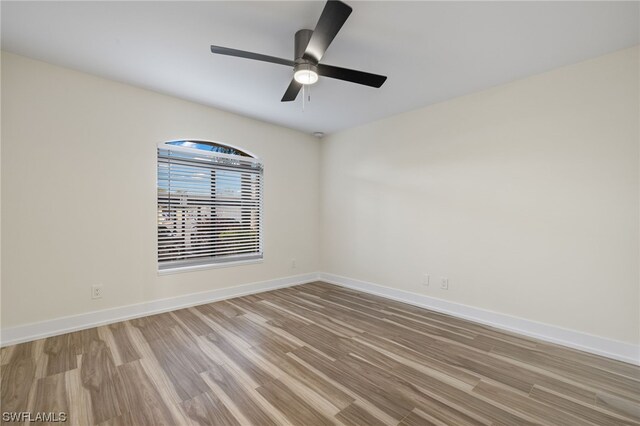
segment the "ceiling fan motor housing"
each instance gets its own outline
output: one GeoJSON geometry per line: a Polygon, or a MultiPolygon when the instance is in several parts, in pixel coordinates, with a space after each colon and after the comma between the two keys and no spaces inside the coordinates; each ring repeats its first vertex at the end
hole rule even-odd
{"type": "Polygon", "coordinates": [[[294,80],[298,83],[304,85],[310,85],[316,83],[318,80],[318,72],[317,61],[304,56],[306,50],[312,35],[314,31],[306,29],[303,29],[296,32],[294,43],[294,80]]]}
{"type": "Polygon", "coordinates": [[[294,73],[300,71],[309,71],[318,74],[317,66],[305,60],[304,62],[296,63],[294,66],[294,73]]]}
{"type": "MultiPolygon", "coordinates": [[[[308,60],[303,58],[306,49],[312,34],[313,34],[313,31],[308,29],[302,29],[296,32],[294,42],[294,59],[296,66],[300,64],[312,64],[312,62],[308,60]]],[[[312,65],[318,65],[316,63],[312,65]]]]}

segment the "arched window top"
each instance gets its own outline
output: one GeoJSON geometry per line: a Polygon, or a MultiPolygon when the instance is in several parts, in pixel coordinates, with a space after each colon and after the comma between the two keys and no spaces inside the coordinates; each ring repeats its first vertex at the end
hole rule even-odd
{"type": "Polygon", "coordinates": [[[257,158],[256,156],[247,152],[241,150],[235,147],[216,142],[197,140],[177,140],[167,142],[164,144],[175,146],[212,152],[239,156],[253,158],[257,158]]]}

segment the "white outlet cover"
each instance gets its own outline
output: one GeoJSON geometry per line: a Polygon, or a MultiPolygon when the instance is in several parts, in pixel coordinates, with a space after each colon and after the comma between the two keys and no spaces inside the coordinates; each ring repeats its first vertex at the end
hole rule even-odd
{"type": "Polygon", "coordinates": [[[95,285],[91,287],[91,298],[94,299],[98,299],[102,298],[103,288],[103,286],[101,285],[95,285]]]}
{"type": "Polygon", "coordinates": [[[449,285],[448,278],[441,278],[440,288],[446,290],[447,290],[449,285]]]}

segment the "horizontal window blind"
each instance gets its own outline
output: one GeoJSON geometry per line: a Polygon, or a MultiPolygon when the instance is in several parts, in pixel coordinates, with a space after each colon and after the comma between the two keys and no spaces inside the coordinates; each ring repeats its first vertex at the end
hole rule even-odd
{"type": "Polygon", "coordinates": [[[168,148],[158,147],[157,207],[158,211],[158,262],[160,270],[181,267],[262,258],[262,187],[263,167],[255,158],[234,155],[216,154],[189,149],[168,148]]]}

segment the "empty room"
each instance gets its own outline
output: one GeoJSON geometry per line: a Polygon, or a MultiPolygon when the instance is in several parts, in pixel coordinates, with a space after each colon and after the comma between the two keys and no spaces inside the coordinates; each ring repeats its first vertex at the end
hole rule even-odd
{"type": "Polygon", "coordinates": [[[4,1],[0,1],[0,243],[0,411],[2,424],[65,424],[81,426],[284,425],[290,426],[465,425],[640,425],[640,2],[634,1],[199,1],[4,1]]]}

